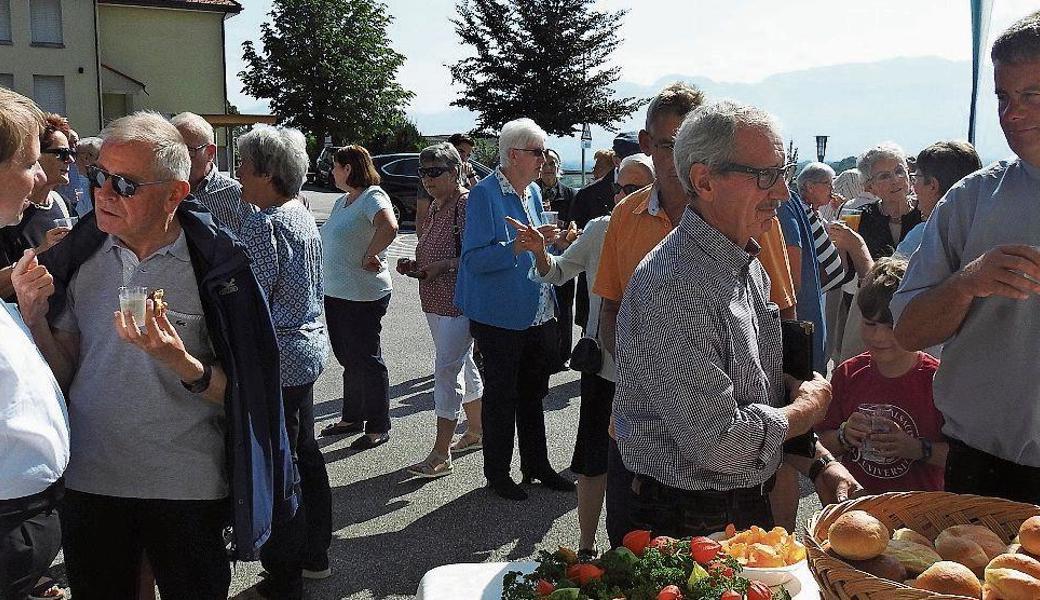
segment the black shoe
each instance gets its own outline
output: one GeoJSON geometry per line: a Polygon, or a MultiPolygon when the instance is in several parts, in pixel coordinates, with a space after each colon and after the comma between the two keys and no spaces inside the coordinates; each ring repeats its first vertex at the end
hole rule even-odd
{"type": "Polygon", "coordinates": [[[576,487],[574,482],[563,477],[550,469],[538,474],[530,474],[524,476],[523,482],[529,484],[536,480],[540,481],[542,485],[550,489],[558,491],[575,491],[576,487]]]}
{"type": "Polygon", "coordinates": [[[331,424],[322,429],[319,435],[321,437],[327,437],[360,433],[364,430],[364,422],[360,421],[349,423],[345,423],[340,421],[331,424]]]}
{"type": "Polygon", "coordinates": [[[363,435],[352,442],[349,446],[349,448],[357,451],[372,449],[389,441],[390,437],[388,433],[383,433],[374,438],[370,437],[368,434],[363,435]]]}
{"type": "Polygon", "coordinates": [[[506,478],[502,480],[494,482],[489,482],[488,487],[497,495],[505,499],[517,501],[522,501],[528,499],[528,494],[517,484],[511,478],[506,478]]]}

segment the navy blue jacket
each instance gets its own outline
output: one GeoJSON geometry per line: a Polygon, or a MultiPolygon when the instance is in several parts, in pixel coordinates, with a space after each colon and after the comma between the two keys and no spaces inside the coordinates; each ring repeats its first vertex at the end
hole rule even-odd
{"type": "MultiPolygon", "coordinates": [[[[180,204],[176,215],[185,234],[204,312],[214,350],[228,379],[225,401],[227,464],[233,505],[234,558],[238,560],[258,560],[260,548],[270,535],[272,522],[288,520],[294,515],[298,504],[296,492],[298,479],[288,443],[282,402],[277,340],[266,299],[254,276],[244,247],[223,229],[219,229],[205,209],[190,197],[180,204]]],[[[39,257],[54,278],[55,291],[50,300],[48,319],[56,318],[65,307],[67,286],[82,263],[95,253],[107,236],[96,227],[95,213],[86,214],[63,241],[39,257]]]]}

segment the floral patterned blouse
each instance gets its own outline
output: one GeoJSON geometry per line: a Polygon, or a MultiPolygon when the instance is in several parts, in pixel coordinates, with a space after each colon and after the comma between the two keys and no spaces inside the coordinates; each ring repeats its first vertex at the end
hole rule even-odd
{"type": "MultiPolygon", "coordinates": [[[[431,264],[440,260],[457,258],[465,225],[465,210],[469,192],[463,192],[453,205],[434,210],[437,204],[433,203],[427,216],[421,225],[422,236],[420,237],[415,251],[417,268],[422,269],[431,264]]],[[[453,302],[457,276],[455,272],[446,272],[432,280],[419,280],[419,289],[422,311],[450,317],[456,317],[462,315],[453,302]]]]}

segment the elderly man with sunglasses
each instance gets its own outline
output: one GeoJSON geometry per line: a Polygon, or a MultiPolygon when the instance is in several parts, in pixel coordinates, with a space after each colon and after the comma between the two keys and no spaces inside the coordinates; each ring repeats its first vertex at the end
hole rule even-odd
{"type": "Polygon", "coordinates": [[[215,165],[216,151],[214,131],[212,125],[199,115],[191,112],[184,112],[172,117],[171,122],[180,133],[187,147],[191,163],[189,182],[193,197],[213,214],[214,219],[220,224],[237,234],[245,217],[258,210],[255,206],[242,200],[242,187],[238,182],[220,173],[215,165]]]}
{"type": "Polygon", "coordinates": [[[221,599],[227,595],[231,575],[222,530],[233,517],[235,530],[234,558],[255,560],[274,520],[291,517],[296,508],[295,477],[282,411],[277,342],[269,311],[244,250],[188,195],[189,155],[178,131],[158,113],[138,113],[112,122],[101,135],[104,140],[96,165],[87,172],[95,193],[95,210],[60,244],[37,260],[29,254],[13,282],[29,328],[68,397],[72,437],[70,465],[65,474],[67,493],[61,514],[67,575],[74,595],[81,600],[133,598],[142,555],[147,555],[163,597],[221,599]],[[147,300],[143,318],[121,310],[118,292],[123,285],[165,290],[163,302],[147,300]]]}
{"type": "MultiPolygon", "coordinates": [[[[617,442],[625,466],[637,475],[631,485],[630,521],[634,527],[676,537],[708,534],[734,522],[739,529],[755,525],[769,529],[773,523],[768,494],[772,478],[784,457],[783,441],[809,431],[826,413],[830,399],[830,386],[818,373],[812,381],[798,381],[782,375],[780,321],[777,306],[769,302],[769,279],[757,256],[760,249],[754,238],[768,229],[780,203],[790,196],[783,176],[790,170],[775,120],[762,110],[725,101],[700,107],[687,115],[674,139],[675,170],[690,204],[676,229],[639,264],[627,286],[617,320],[617,387],[614,402],[617,442]]],[[[853,478],[817,443],[816,458],[788,457],[795,467],[812,475],[825,502],[844,498],[859,487],[853,478]]]]}

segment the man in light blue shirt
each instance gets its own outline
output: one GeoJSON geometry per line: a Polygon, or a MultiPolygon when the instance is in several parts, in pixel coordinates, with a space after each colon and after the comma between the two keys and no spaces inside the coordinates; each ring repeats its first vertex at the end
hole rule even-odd
{"type": "Polygon", "coordinates": [[[1040,346],[1040,171],[1040,11],[1015,23],[997,39],[992,49],[1000,124],[1017,159],[998,162],[962,180],[947,193],[928,221],[920,248],[913,256],[900,289],[891,303],[897,341],[911,351],[944,342],[942,360],[934,385],[935,406],[943,413],[950,448],[946,472],[947,491],[994,496],[1040,504],[1040,380],[1033,375],[1040,346]]]}

